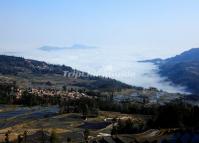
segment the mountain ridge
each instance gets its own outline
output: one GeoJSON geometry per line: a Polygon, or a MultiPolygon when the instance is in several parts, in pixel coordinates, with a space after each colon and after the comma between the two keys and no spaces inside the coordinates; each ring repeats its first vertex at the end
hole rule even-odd
{"type": "Polygon", "coordinates": [[[50,88],[61,88],[66,85],[67,87],[74,88],[80,88],[96,90],[119,89],[126,89],[131,88],[131,86],[121,82],[114,79],[91,75],[85,72],[80,71],[68,66],[62,65],[49,64],[45,62],[41,61],[34,60],[22,58],[23,57],[19,57],[4,55],[0,55],[0,77],[1,79],[8,78],[6,79],[11,79],[18,82],[18,85],[24,88],[34,87],[43,88],[41,87],[50,88]]]}
{"type": "Polygon", "coordinates": [[[157,65],[159,69],[158,73],[162,76],[166,77],[175,84],[181,85],[187,87],[187,90],[192,93],[197,94],[199,93],[199,52],[199,48],[193,48],[191,49],[186,51],[180,54],[170,58],[164,59],[156,59],[141,61],[142,62],[149,62],[153,63],[157,65]]]}

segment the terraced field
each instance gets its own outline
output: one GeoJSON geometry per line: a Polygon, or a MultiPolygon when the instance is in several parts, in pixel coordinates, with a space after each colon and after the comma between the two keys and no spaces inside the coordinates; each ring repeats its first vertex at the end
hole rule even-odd
{"type": "Polygon", "coordinates": [[[90,130],[89,138],[89,142],[91,143],[95,142],[100,143],[142,143],[147,141],[152,142],[162,143],[165,139],[170,142],[173,143],[180,139],[184,143],[191,141],[194,143],[199,143],[199,132],[194,132],[180,131],[177,129],[151,129],[142,133],[136,134],[121,134],[113,136],[110,135],[112,127],[111,119],[115,117],[120,118],[131,118],[137,121],[143,122],[146,117],[142,115],[133,115],[123,114],[116,112],[100,112],[100,116],[93,118],[88,118],[87,120],[83,120],[81,114],[77,113],[59,114],[59,109],[57,106],[41,107],[42,106],[28,107],[18,106],[0,105],[0,142],[5,142],[5,134],[10,130],[9,139],[11,141],[16,142],[18,135],[23,135],[25,130],[27,133],[27,143],[40,143],[43,132],[45,135],[45,142],[49,143],[51,131],[54,130],[56,133],[60,143],[64,143],[67,141],[67,137],[71,139],[71,142],[76,143],[84,141],[84,137],[83,133],[86,128],[90,130]]]}
{"type": "Polygon", "coordinates": [[[109,134],[112,126],[110,121],[103,121],[106,117],[106,113],[96,118],[88,118],[87,120],[83,120],[81,114],[77,113],[71,113],[59,115],[58,112],[58,107],[54,106],[44,107],[37,106],[33,107],[11,106],[0,106],[0,142],[3,142],[5,139],[5,135],[7,131],[11,131],[10,136],[10,140],[16,140],[18,135],[23,134],[25,130],[26,131],[28,132],[28,136],[29,142],[35,142],[31,139],[34,138],[38,138],[33,140],[35,140],[39,139],[39,135],[38,135],[41,130],[44,130],[48,139],[52,130],[55,130],[61,142],[62,142],[66,141],[67,137],[70,137],[73,142],[79,142],[83,141],[83,131],[88,128],[91,132],[91,137],[94,137],[98,135],[102,131],[109,134]]]}

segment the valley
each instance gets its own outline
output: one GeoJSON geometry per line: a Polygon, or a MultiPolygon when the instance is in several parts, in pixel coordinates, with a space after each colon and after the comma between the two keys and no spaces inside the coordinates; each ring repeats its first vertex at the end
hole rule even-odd
{"type": "MultiPolygon", "coordinates": [[[[55,65],[44,62],[10,56],[1,55],[0,58],[0,116],[0,142],[19,143],[61,143],[68,142],[75,143],[79,142],[100,143],[163,143],[165,142],[174,143],[187,141],[195,143],[199,142],[197,126],[198,124],[199,102],[199,97],[193,94],[171,93],[152,87],[146,88],[134,86],[109,78],[100,76],[94,76],[89,74],[64,65],[55,65]],[[191,121],[188,117],[192,117],[191,121]]],[[[167,63],[162,60],[159,59],[145,62],[152,62],[160,67],[167,63]]]]}

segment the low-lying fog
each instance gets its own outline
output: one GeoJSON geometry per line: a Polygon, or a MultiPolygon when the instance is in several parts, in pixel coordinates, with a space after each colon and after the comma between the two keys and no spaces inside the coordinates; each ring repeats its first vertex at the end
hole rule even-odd
{"type": "Polygon", "coordinates": [[[170,92],[178,92],[183,93],[184,91],[183,87],[171,85],[171,83],[163,81],[165,80],[156,73],[157,69],[158,70],[156,66],[150,63],[140,63],[136,61],[152,58],[151,56],[145,57],[141,55],[147,55],[146,53],[149,52],[148,54],[150,55],[150,51],[128,51],[130,50],[120,49],[114,48],[116,49],[94,48],[79,48],[75,49],[71,48],[67,49],[62,49],[56,50],[44,51],[40,49],[37,49],[33,51],[24,53],[18,53],[17,56],[23,56],[26,58],[30,58],[38,60],[42,60],[49,63],[60,64],[64,64],[72,67],[89,73],[95,75],[100,75],[110,77],[135,86],[141,86],[146,88],[149,87],[155,87],[162,90],[170,92]]]}

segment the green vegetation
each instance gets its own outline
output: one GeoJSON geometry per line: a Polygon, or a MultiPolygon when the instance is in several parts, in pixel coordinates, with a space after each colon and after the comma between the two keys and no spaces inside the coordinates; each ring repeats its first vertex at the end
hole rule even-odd
{"type": "Polygon", "coordinates": [[[85,129],[84,132],[84,136],[85,142],[88,142],[89,137],[90,133],[91,132],[87,129],[85,129]]]}
{"type": "Polygon", "coordinates": [[[195,129],[199,128],[199,107],[187,104],[179,103],[172,103],[164,106],[160,106],[157,110],[157,112],[154,116],[154,121],[153,119],[152,127],[159,128],[197,128],[195,129]]]}
{"type": "Polygon", "coordinates": [[[127,134],[138,133],[144,131],[144,124],[139,123],[134,121],[130,118],[123,120],[119,119],[117,122],[117,124],[115,127],[114,125],[111,133],[112,135],[121,134],[127,134]]]}
{"type": "Polygon", "coordinates": [[[58,136],[55,130],[52,130],[50,137],[50,143],[58,143],[59,141],[58,136]]]}
{"type": "Polygon", "coordinates": [[[16,97],[15,94],[17,89],[16,82],[6,83],[5,81],[4,83],[0,83],[0,104],[10,104],[14,103],[16,97]]]}

